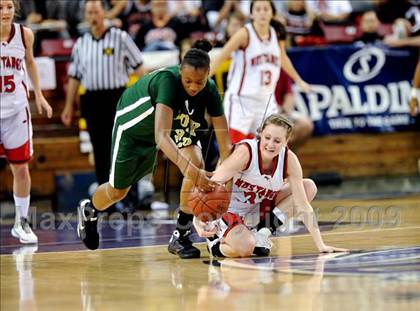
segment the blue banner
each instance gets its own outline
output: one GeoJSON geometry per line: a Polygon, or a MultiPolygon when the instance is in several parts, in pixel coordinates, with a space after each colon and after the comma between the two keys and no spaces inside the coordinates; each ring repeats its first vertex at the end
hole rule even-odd
{"type": "Polygon", "coordinates": [[[416,121],[410,116],[408,105],[412,81],[418,57],[418,50],[391,49],[386,47],[369,45],[363,47],[353,46],[333,46],[318,48],[297,48],[288,50],[288,54],[295,67],[305,81],[312,85],[314,92],[310,94],[304,94],[295,89],[296,99],[296,110],[311,117],[315,124],[315,135],[323,135],[339,133],[362,132],[391,132],[410,129],[416,121]]]}

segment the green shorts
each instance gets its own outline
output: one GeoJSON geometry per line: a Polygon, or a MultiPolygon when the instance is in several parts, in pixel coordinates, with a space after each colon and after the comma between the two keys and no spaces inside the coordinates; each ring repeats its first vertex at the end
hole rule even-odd
{"type": "Polygon", "coordinates": [[[152,172],[155,166],[157,150],[154,138],[154,108],[150,101],[150,97],[145,97],[128,106],[122,108],[118,105],[114,124],[111,151],[111,164],[110,177],[109,181],[112,187],[119,189],[124,189],[132,185],[146,175],[152,172]]]}

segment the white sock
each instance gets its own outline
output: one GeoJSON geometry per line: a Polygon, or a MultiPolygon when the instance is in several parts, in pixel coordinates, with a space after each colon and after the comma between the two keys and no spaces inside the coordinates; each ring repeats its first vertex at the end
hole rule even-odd
{"type": "Polygon", "coordinates": [[[20,217],[24,217],[27,218],[28,216],[29,206],[30,202],[30,198],[29,194],[27,197],[18,197],[14,195],[14,201],[16,209],[16,220],[20,220],[20,217]]]}

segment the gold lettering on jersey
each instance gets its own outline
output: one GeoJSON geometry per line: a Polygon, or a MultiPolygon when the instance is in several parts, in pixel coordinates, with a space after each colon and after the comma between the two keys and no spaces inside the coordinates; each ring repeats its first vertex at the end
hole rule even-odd
{"type": "Polygon", "coordinates": [[[175,137],[174,135],[175,142],[178,147],[185,147],[189,145],[191,145],[192,141],[190,137],[192,136],[196,136],[196,130],[200,127],[200,123],[193,121],[188,114],[178,114],[175,119],[175,120],[179,120],[180,125],[184,129],[175,129],[175,137]],[[188,137],[184,137],[186,133],[189,133],[188,137]]]}
{"type": "Polygon", "coordinates": [[[266,54],[261,54],[254,57],[250,60],[251,64],[251,66],[256,66],[267,63],[272,64],[276,66],[279,66],[279,57],[273,54],[268,54],[264,53],[266,54]]]}
{"type": "Polygon", "coordinates": [[[2,68],[6,69],[7,68],[11,69],[22,70],[23,66],[23,59],[11,56],[3,56],[0,58],[1,62],[0,63],[2,68]]]}

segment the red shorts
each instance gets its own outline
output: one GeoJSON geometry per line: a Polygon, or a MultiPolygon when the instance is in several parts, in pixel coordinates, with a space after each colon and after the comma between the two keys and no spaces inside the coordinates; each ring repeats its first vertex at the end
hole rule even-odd
{"type": "Polygon", "coordinates": [[[32,142],[32,127],[29,109],[27,107],[11,117],[1,119],[0,138],[0,156],[7,158],[8,162],[15,164],[21,164],[29,162],[33,153],[32,142]]]}
{"type": "Polygon", "coordinates": [[[243,220],[239,215],[229,212],[227,212],[222,216],[221,221],[224,223],[224,227],[223,224],[221,230],[222,228],[220,235],[224,237],[226,237],[230,230],[234,228],[236,226],[240,224],[243,224],[243,220]]]}

